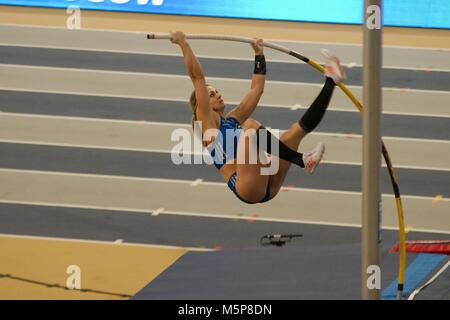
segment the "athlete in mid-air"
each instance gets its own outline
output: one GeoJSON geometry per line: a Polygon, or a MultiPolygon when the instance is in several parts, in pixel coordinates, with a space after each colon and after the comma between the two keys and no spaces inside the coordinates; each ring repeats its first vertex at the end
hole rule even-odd
{"type": "Polygon", "coordinates": [[[292,162],[303,168],[309,173],[313,173],[323,156],[325,150],[324,143],[319,143],[311,152],[301,154],[297,150],[303,138],[317,127],[324,115],[331,99],[335,86],[345,80],[346,76],[338,58],[326,50],[321,50],[326,62],[325,83],[320,93],[298,122],[293,123],[278,139],[258,122],[250,117],[256,108],[264,90],[266,74],[266,64],[261,39],[255,39],[251,45],[255,54],[255,65],[250,89],[238,106],[224,115],[225,104],[221,93],[214,87],[207,84],[201,65],[194,54],[183,32],[172,32],[169,41],[180,46],[183,54],[185,67],[194,87],[189,103],[193,114],[193,128],[195,120],[201,124],[202,141],[214,160],[214,164],[233,193],[243,202],[252,204],[265,202],[272,199],[278,194],[292,162]],[[278,171],[269,175],[263,174],[261,169],[269,167],[273,157],[278,157],[279,163],[278,171]],[[206,139],[202,137],[208,129],[216,129],[217,135],[206,139]],[[250,161],[251,153],[257,153],[257,161],[250,161]],[[272,149],[273,144],[278,147],[272,149]],[[271,154],[267,158],[264,154],[271,154]],[[244,161],[235,161],[240,158],[244,161]]]}

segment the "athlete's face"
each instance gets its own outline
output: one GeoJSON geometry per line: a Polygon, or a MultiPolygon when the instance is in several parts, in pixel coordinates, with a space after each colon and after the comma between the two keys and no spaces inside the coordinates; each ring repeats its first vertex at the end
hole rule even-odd
{"type": "Polygon", "coordinates": [[[209,103],[212,108],[214,111],[222,113],[224,109],[225,106],[223,101],[222,96],[217,89],[211,86],[208,86],[209,99],[209,103]]]}

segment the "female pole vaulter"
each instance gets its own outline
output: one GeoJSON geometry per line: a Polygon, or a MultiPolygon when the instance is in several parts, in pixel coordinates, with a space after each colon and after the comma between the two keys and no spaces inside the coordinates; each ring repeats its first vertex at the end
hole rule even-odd
{"type": "Polygon", "coordinates": [[[326,50],[321,50],[326,62],[325,82],[321,91],[303,116],[286,131],[278,139],[260,123],[250,117],[256,108],[264,90],[266,70],[266,65],[261,39],[255,39],[251,45],[255,54],[255,65],[250,89],[238,106],[224,116],[225,105],[221,93],[214,87],[206,83],[205,75],[183,32],[175,32],[170,34],[170,41],[180,47],[183,54],[185,67],[194,87],[189,104],[193,114],[193,128],[195,122],[200,123],[203,144],[210,153],[219,172],[228,186],[241,201],[251,204],[267,202],[275,197],[280,190],[291,164],[297,165],[312,174],[324,155],[325,147],[321,142],[311,151],[303,154],[296,151],[304,137],[315,129],[322,119],[330,102],[335,86],[345,80],[346,76],[338,58],[326,50]],[[273,174],[261,174],[263,168],[267,168],[274,157],[279,157],[279,169],[273,174]],[[215,129],[215,136],[204,139],[206,132],[211,129],[215,129]],[[259,150],[271,155],[271,161],[259,150]],[[251,156],[257,154],[256,161],[250,161],[251,156]],[[272,149],[273,144],[278,147],[272,149]]]}

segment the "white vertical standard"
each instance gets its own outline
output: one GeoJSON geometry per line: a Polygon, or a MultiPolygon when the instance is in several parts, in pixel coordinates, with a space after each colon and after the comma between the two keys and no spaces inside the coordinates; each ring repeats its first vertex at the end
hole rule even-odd
{"type": "Polygon", "coordinates": [[[361,245],[361,294],[363,300],[373,300],[380,299],[380,282],[375,280],[380,278],[379,253],[381,205],[380,178],[381,156],[381,145],[380,122],[382,106],[381,76],[382,58],[382,0],[365,0],[364,6],[363,37],[363,104],[365,108],[363,114],[363,144],[362,187],[362,222],[361,245]]]}

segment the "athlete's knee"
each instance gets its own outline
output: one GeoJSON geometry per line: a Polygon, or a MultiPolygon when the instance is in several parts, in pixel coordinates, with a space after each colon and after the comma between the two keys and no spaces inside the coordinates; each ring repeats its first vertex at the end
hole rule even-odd
{"type": "Polygon", "coordinates": [[[250,145],[255,145],[256,147],[257,139],[257,132],[258,128],[262,125],[257,121],[252,119],[249,119],[244,122],[243,127],[243,131],[246,142],[247,141],[249,141],[245,143],[250,143],[250,145]]]}
{"type": "Polygon", "coordinates": [[[242,124],[242,127],[244,130],[253,129],[256,131],[258,128],[262,126],[261,123],[256,120],[249,118],[242,124]]]}

